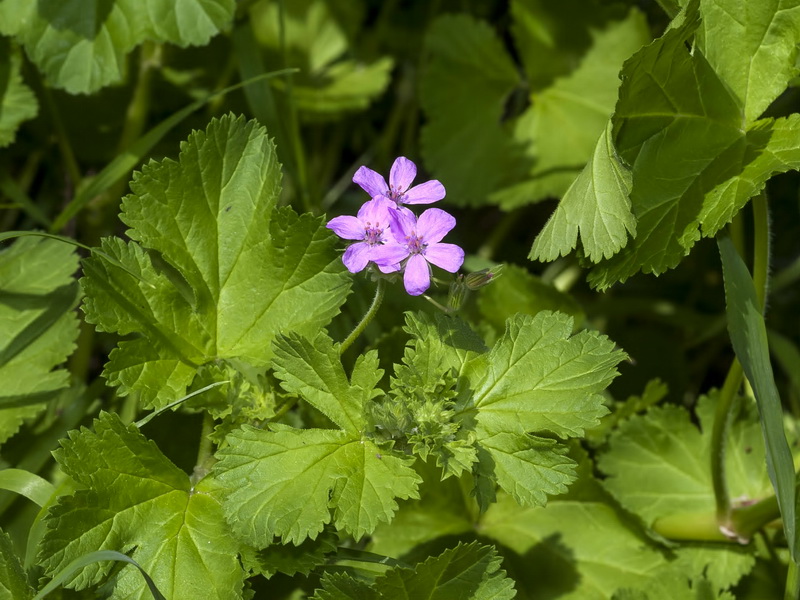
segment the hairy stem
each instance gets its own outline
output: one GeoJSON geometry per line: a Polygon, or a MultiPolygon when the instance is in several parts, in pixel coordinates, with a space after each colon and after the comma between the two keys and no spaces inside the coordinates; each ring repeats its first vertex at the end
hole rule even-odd
{"type": "MultiPolygon", "coordinates": [[[[725,451],[733,401],[740,387],[743,377],[742,366],[735,358],[724,384],[717,404],[712,432],[711,455],[712,480],[715,496],[718,524],[728,533],[748,538],[752,535],[752,531],[741,532],[736,528],[737,520],[733,515],[724,471],[725,461],[725,451]]],[[[769,263],[769,214],[765,195],[761,193],[753,199],[754,234],[753,280],[762,311],[765,305],[769,263]]],[[[743,246],[743,240],[740,239],[739,247],[743,246]]],[[[741,224],[741,215],[737,221],[741,224]]]]}
{"type": "Polygon", "coordinates": [[[210,437],[214,427],[214,418],[208,413],[205,412],[201,432],[197,458],[191,479],[192,485],[194,485],[205,477],[208,473],[216,460],[213,455],[213,443],[210,437]]]}
{"type": "Polygon", "coordinates": [[[274,416],[269,419],[269,422],[276,422],[280,420],[283,416],[297,404],[299,398],[293,398],[286,401],[276,412],[274,416]]]}
{"type": "Polygon", "coordinates": [[[769,273],[770,247],[770,227],[768,206],[765,194],[763,192],[752,199],[752,203],[754,219],[754,247],[753,280],[760,306],[763,313],[766,303],[767,289],[769,273]]]}
{"type": "Polygon", "coordinates": [[[773,495],[754,504],[739,508],[733,509],[731,513],[731,522],[733,526],[733,530],[744,539],[749,539],[771,522],[781,518],[780,511],[778,506],[777,497],[773,495]]]}
{"type": "Polygon", "coordinates": [[[374,317],[378,310],[382,302],[385,290],[386,283],[384,279],[379,279],[376,289],[375,295],[369,308],[361,320],[347,337],[341,344],[339,351],[340,355],[346,351],[364,330],[374,317]]]}
{"type": "Polygon", "coordinates": [[[739,360],[735,358],[730,368],[717,402],[711,440],[711,471],[716,507],[718,525],[732,531],[730,499],[724,469],[727,436],[731,417],[731,409],[743,378],[743,371],[739,360]]]}

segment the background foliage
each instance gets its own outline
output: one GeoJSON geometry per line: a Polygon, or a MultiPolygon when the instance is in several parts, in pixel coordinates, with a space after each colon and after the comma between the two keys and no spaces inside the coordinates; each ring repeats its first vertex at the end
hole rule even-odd
{"type": "Polygon", "coordinates": [[[0,0],[0,592],[0,599],[62,598],[302,598],[763,599],[800,597],[795,472],[800,456],[800,332],[798,328],[800,123],[797,88],[800,3],[794,0],[410,2],[359,0],[39,0],[0,0]],[[324,226],[327,218],[356,212],[367,197],[350,179],[361,164],[386,174],[397,155],[415,160],[422,179],[438,178],[448,191],[441,205],[458,219],[450,239],[466,250],[465,272],[503,268],[488,286],[466,293],[456,315],[448,278],[417,299],[394,283],[378,313],[351,347],[340,345],[368,309],[376,283],[341,266],[341,242],[324,226]]]}

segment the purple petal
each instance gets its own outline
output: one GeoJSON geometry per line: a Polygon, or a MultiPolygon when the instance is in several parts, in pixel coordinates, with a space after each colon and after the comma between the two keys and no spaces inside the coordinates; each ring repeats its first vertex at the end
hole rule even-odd
{"type": "Polygon", "coordinates": [[[389,215],[389,211],[394,209],[395,203],[383,196],[376,196],[371,200],[363,204],[357,214],[358,219],[363,223],[371,223],[373,227],[387,228],[390,222],[389,215]]]}
{"type": "Polygon", "coordinates": [[[420,216],[417,222],[416,228],[417,234],[425,243],[432,244],[438,242],[455,226],[456,222],[455,218],[448,213],[440,209],[432,208],[424,211],[420,216]]]}
{"type": "Polygon", "coordinates": [[[386,195],[389,189],[383,176],[369,168],[362,166],[356,172],[353,177],[353,182],[357,184],[363,189],[372,197],[386,195]]]}
{"type": "Polygon", "coordinates": [[[404,285],[406,290],[410,295],[417,296],[425,292],[430,287],[430,276],[429,267],[426,260],[422,255],[417,254],[410,257],[406,265],[404,276],[404,285]]]}
{"type": "Polygon", "coordinates": [[[399,244],[393,243],[389,243],[379,246],[373,246],[370,255],[370,259],[376,263],[379,267],[395,265],[405,259],[409,253],[405,247],[399,244]]]}
{"type": "Polygon", "coordinates": [[[454,244],[444,243],[435,243],[429,245],[424,252],[424,257],[431,263],[449,272],[454,273],[458,271],[463,264],[465,255],[463,249],[454,244]]]}
{"type": "Polygon", "coordinates": [[[399,263],[391,265],[377,265],[380,271],[384,273],[390,273],[399,271],[401,268],[399,263]]]}
{"type": "Polygon", "coordinates": [[[437,180],[431,180],[410,188],[406,193],[403,199],[403,203],[408,204],[427,204],[435,202],[444,198],[446,194],[444,186],[437,180]]]}
{"type": "Polygon", "coordinates": [[[405,245],[407,241],[406,238],[414,233],[417,227],[417,221],[415,215],[409,209],[399,208],[394,210],[390,211],[390,230],[393,238],[401,245],[405,245]]]}
{"type": "Polygon", "coordinates": [[[392,188],[400,192],[405,192],[410,186],[416,176],[417,169],[414,163],[405,157],[398,157],[393,164],[390,172],[389,181],[392,188]]]}
{"type": "Polygon", "coordinates": [[[368,264],[371,252],[369,244],[362,242],[358,242],[349,246],[345,252],[342,259],[345,266],[352,273],[357,273],[364,269],[368,264]]]}
{"type": "Polygon", "coordinates": [[[365,235],[364,227],[358,218],[347,215],[332,218],[327,224],[326,227],[334,231],[340,237],[344,239],[355,240],[363,240],[365,235]]]}

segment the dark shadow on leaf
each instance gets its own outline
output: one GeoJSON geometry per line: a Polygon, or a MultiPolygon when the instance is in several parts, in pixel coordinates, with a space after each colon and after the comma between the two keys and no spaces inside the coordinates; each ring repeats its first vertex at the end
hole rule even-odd
{"type": "Polygon", "coordinates": [[[495,547],[503,558],[503,567],[509,576],[516,581],[517,600],[554,600],[576,589],[581,578],[573,551],[562,542],[560,534],[554,534],[545,538],[522,555],[494,542],[495,547]]]}
{"type": "Polygon", "coordinates": [[[69,30],[81,37],[90,40],[95,39],[111,13],[116,0],[38,0],[38,14],[52,27],[58,30],[69,30]]]}
{"type": "Polygon", "coordinates": [[[8,343],[0,352],[0,366],[3,366],[34,342],[56,323],[63,315],[71,310],[77,301],[79,288],[77,282],[57,288],[47,295],[20,294],[0,292],[0,304],[19,311],[28,310],[45,309],[42,313],[31,322],[12,339],[8,343]]]}

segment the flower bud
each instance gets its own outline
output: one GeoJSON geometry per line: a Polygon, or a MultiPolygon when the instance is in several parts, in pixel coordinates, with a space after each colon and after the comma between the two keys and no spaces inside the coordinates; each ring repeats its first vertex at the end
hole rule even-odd
{"type": "Polygon", "coordinates": [[[462,306],[467,294],[467,287],[465,283],[465,279],[463,275],[458,275],[451,285],[450,285],[448,297],[448,309],[453,312],[458,311],[462,306]]]}
{"type": "Polygon", "coordinates": [[[484,269],[468,274],[464,279],[464,285],[470,290],[476,290],[489,284],[500,274],[503,265],[499,265],[494,267],[484,269]]]}

